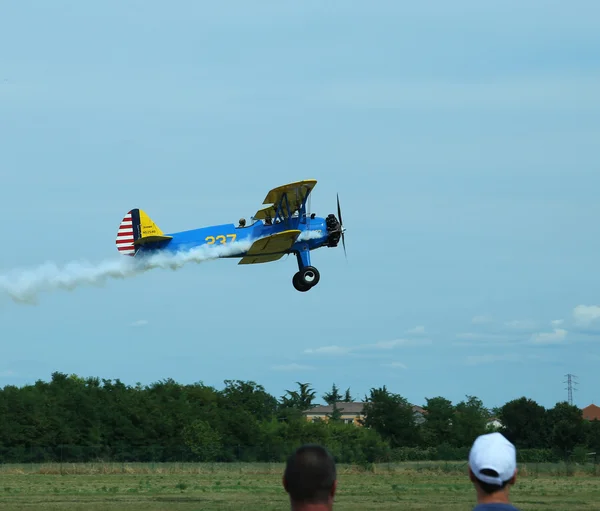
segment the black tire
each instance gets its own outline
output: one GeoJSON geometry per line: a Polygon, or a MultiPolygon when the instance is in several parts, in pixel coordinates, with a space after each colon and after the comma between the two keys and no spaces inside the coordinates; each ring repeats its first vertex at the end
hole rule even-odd
{"type": "Polygon", "coordinates": [[[297,272],[293,277],[292,282],[295,289],[301,292],[305,292],[309,290],[310,290],[311,286],[301,281],[300,274],[300,272],[297,272]]]}
{"type": "Polygon", "coordinates": [[[320,279],[320,273],[315,267],[311,266],[307,266],[299,271],[299,278],[298,276],[299,281],[303,286],[307,286],[311,288],[317,285],[320,279]]]}

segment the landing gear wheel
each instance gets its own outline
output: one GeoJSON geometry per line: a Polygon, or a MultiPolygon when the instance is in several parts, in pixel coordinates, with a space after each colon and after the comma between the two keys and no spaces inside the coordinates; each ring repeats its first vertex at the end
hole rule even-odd
{"type": "Polygon", "coordinates": [[[315,267],[311,266],[307,266],[302,269],[299,273],[300,274],[299,279],[301,283],[308,286],[312,288],[317,285],[320,279],[320,275],[318,271],[315,267]]]}
{"type": "Polygon", "coordinates": [[[320,275],[318,271],[315,267],[311,266],[307,266],[298,271],[294,276],[292,280],[294,286],[298,291],[305,292],[314,287],[318,283],[320,279],[320,275]]]}
{"type": "Polygon", "coordinates": [[[293,277],[292,281],[295,289],[301,292],[305,292],[309,290],[311,286],[306,284],[301,281],[301,277],[300,272],[297,272],[293,277]]]}

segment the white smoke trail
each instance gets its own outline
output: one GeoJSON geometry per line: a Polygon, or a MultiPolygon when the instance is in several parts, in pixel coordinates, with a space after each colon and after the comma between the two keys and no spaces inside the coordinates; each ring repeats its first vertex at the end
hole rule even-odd
{"type": "Polygon", "coordinates": [[[123,279],[133,277],[149,270],[158,268],[176,270],[189,263],[198,263],[223,257],[237,255],[249,249],[252,244],[253,240],[245,240],[224,245],[205,245],[185,251],[173,253],[161,252],[141,257],[118,256],[118,258],[95,263],[73,261],[61,267],[49,262],[31,270],[17,270],[8,275],[0,275],[0,292],[8,294],[11,299],[17,303],[34,304],[38,303],[38,295],[43,292],[58,290],[65,290],[70,291],[85,285],[98,286],[103,285],[108,279],[123,279]]]}
{"type": "Polygon", "coordinates": [[[302,231],[302,232],[298,237],[298,241],[306,241],[312,239],[318,239],[323,237],[324,235],[322,231],[320,230],[305,230],[307,231],[302,231]]]}

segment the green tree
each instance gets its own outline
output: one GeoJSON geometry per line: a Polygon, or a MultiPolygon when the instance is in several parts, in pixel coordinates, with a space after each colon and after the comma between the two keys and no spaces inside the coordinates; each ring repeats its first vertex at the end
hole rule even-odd
{"type": "Polygon", "coordinates": [[[486,433],[487,421],[490,415],[488,410],[484,407],[482,401],[478,398],[474,396],[466,396],[467,399],[460,402],[455,406],[453,417],[452,439],[455,446],[462,447],[471,445],[477,436],[486,433]]]}
{"type": "Polygon", "coordinates": [[[332,405],[337,402],[341,401],[342,397],[335,383],[333,383],[331,391],[326,393],[322,396],[326,403],[330,405],[332,405]]]}
{"type": "Polygon", "coordinates": [[[573,450],[577,445],[585,443],[586,439],[584,421],[581,410],[577,407],[566,402],[560,402],[547,412],[547,426],[551,445],[566,458],[573,450]]]}
{"type": "MultiPolygon", "coordinates": [[[[300,443],[317,442],[329,446],[340,460],[357,463],[388,459],[390,447],[423,446],[438,447],[427,451],[418,449],[412,454],[464,459],[464,453],[477,435],[485,432],[489,413],[478,398],[470,396],[455,406],[442,396],[427,399],[425,421],[420,427],[415,422],[410,404],[400,395],[392,393],[385,387],[371,389],[365,405],[364,429],[344,424],[339,420],[344,404],[338,398],[340,391],[335,384],[326,395],[335,405],[328,422],[310,423],[301,414],[314,403],[315,392],[308,383],[299,383],[296,389],[288,392],[281,403],[260,385],[250,381],[226,380],[224,389],[219,391],[199,383],[184,385],[169,378],[144,386],[140,384],[129,386],[121,381],[54,372],[49,380],[21,386],[7,385],[0,389],[0,463],[18,463],[62,461],[71,462],[108,458],[124,462],[217,460],[222,461],[283,461],[300,443]]],[[[519,449],[546,446],[571,459],[584,460],[589,452],[600,452],[600,421],[583,421],[580,408],[558,402],[552,409],[546,410],[531,399],[523,397],[509,402],[494,412],[506,426],[505,434],[516,443],[519,449]]],[[[343,401],[354,401],[348,388],[343,401]]]]}
{"type": "Polygon", "coordinates": [[[338,406],[338,402],[337,401],[332,403],[332,413],[328,414],[327,413],[328,421],[329,423],[340,422],[342,417],[342,415],[341,411],[338,406]]]}
{"type": "Polygon", "coordinates": [[[371,388],[369,396],[364,397],[366,402],[363,411],[364,417],[361,422],[366,427],[375,429],[384,439],[389,441],[392,447],[405,446],[415,446],[418,442],[418,430],[414,418],[412,407],[405,398],[398,394],[390,393],[385,386],[378,388],[371,388]]]}
{"type": "Polygon", "coordinates": [[[299,387],[298,391],[286,390],[286,394],[282,398],[282,406],[289,408],[295,408],[302,411],[310,409],[317,393],[311,388],[310,383],[306,383],[296,382],[299,387]]]}
{"type": "Polygon", "coordinates": [[[350,392],[350,388],[347,388],[343,399],[344,402],[353,402],[354,400],[354,399],[350,392]]]}
{"type": "Polygon", "coordinates": [[[542,448],[547,446],[546,417],[546,409],[535,401],[522,396],[521,398],[510,401],[503,405],[498,413],[498,417],[503,426],[503,434],[520,449],[542,448]]]}
{"type": "Polygon", "coordinates": [[[586,444],[592,452],[596,452],[595,457],[596,460],[600,459],[600,421],[596,419],[594,420],[585,422],[586,444]]]}
{"type": "Polygon", "coordinates": [[[201,420],[197,420],[185,426],[183,434],[186,445],[198,456],[200,461],[217,461],[222,453],[221,435],[207,421],[201,420]]]}
{"type": "Polygon", "coordinates": [[[451,401],[442,397],[426,398],[427,404],[423,407],[426,412],[426,419],[422,426],[422,436],[425,444],[433,447],[448,442],[452,435],[452,423],[455,411],[451,401]]]}
{"type": "Polygon", "coordinates": [[[225,387],[221,393],[227,406],[231,408],[241,408],[253,414],[259,420],[264,420],[272,418],[277,413],[278,404],[277,399],[265,391],[263,386],[252,381],[230,380],[224,380],[225,387]]]}
{"type": "Polygon", "coordinates": [[[260,444],[261,422],[275,417],[277,412],[277,400],[265,391],[264,387],[251,381],[225,380],[225,388],[219,394],[219,406],[210,410],[210,414],[204,417],[221,436],[224,447],[223,454],[225,460],[256,461],[259,454],[254,447],[260,444]]]}
{"type": "Polygon", "coordinates": [[[380,435],[373,429],[340,423],[330,423],[327,428],[329,434],[326,440],[327,447],[340,463],[352,463],[363,464],[384,461],[389,459],[390,447],[388,443],[382,439],[380,435]]]}

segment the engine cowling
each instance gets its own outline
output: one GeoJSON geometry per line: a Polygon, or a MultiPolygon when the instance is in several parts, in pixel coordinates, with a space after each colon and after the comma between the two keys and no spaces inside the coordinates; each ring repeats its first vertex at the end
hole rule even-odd
{"type": "Polygon", "coordinates": [[[329,247],[336,247],[339,243],[341,236],[341,224],[334,214],[329,214],[326,219],[326,227],[329,234],[328,236],[327,245],[329,247]]]}

